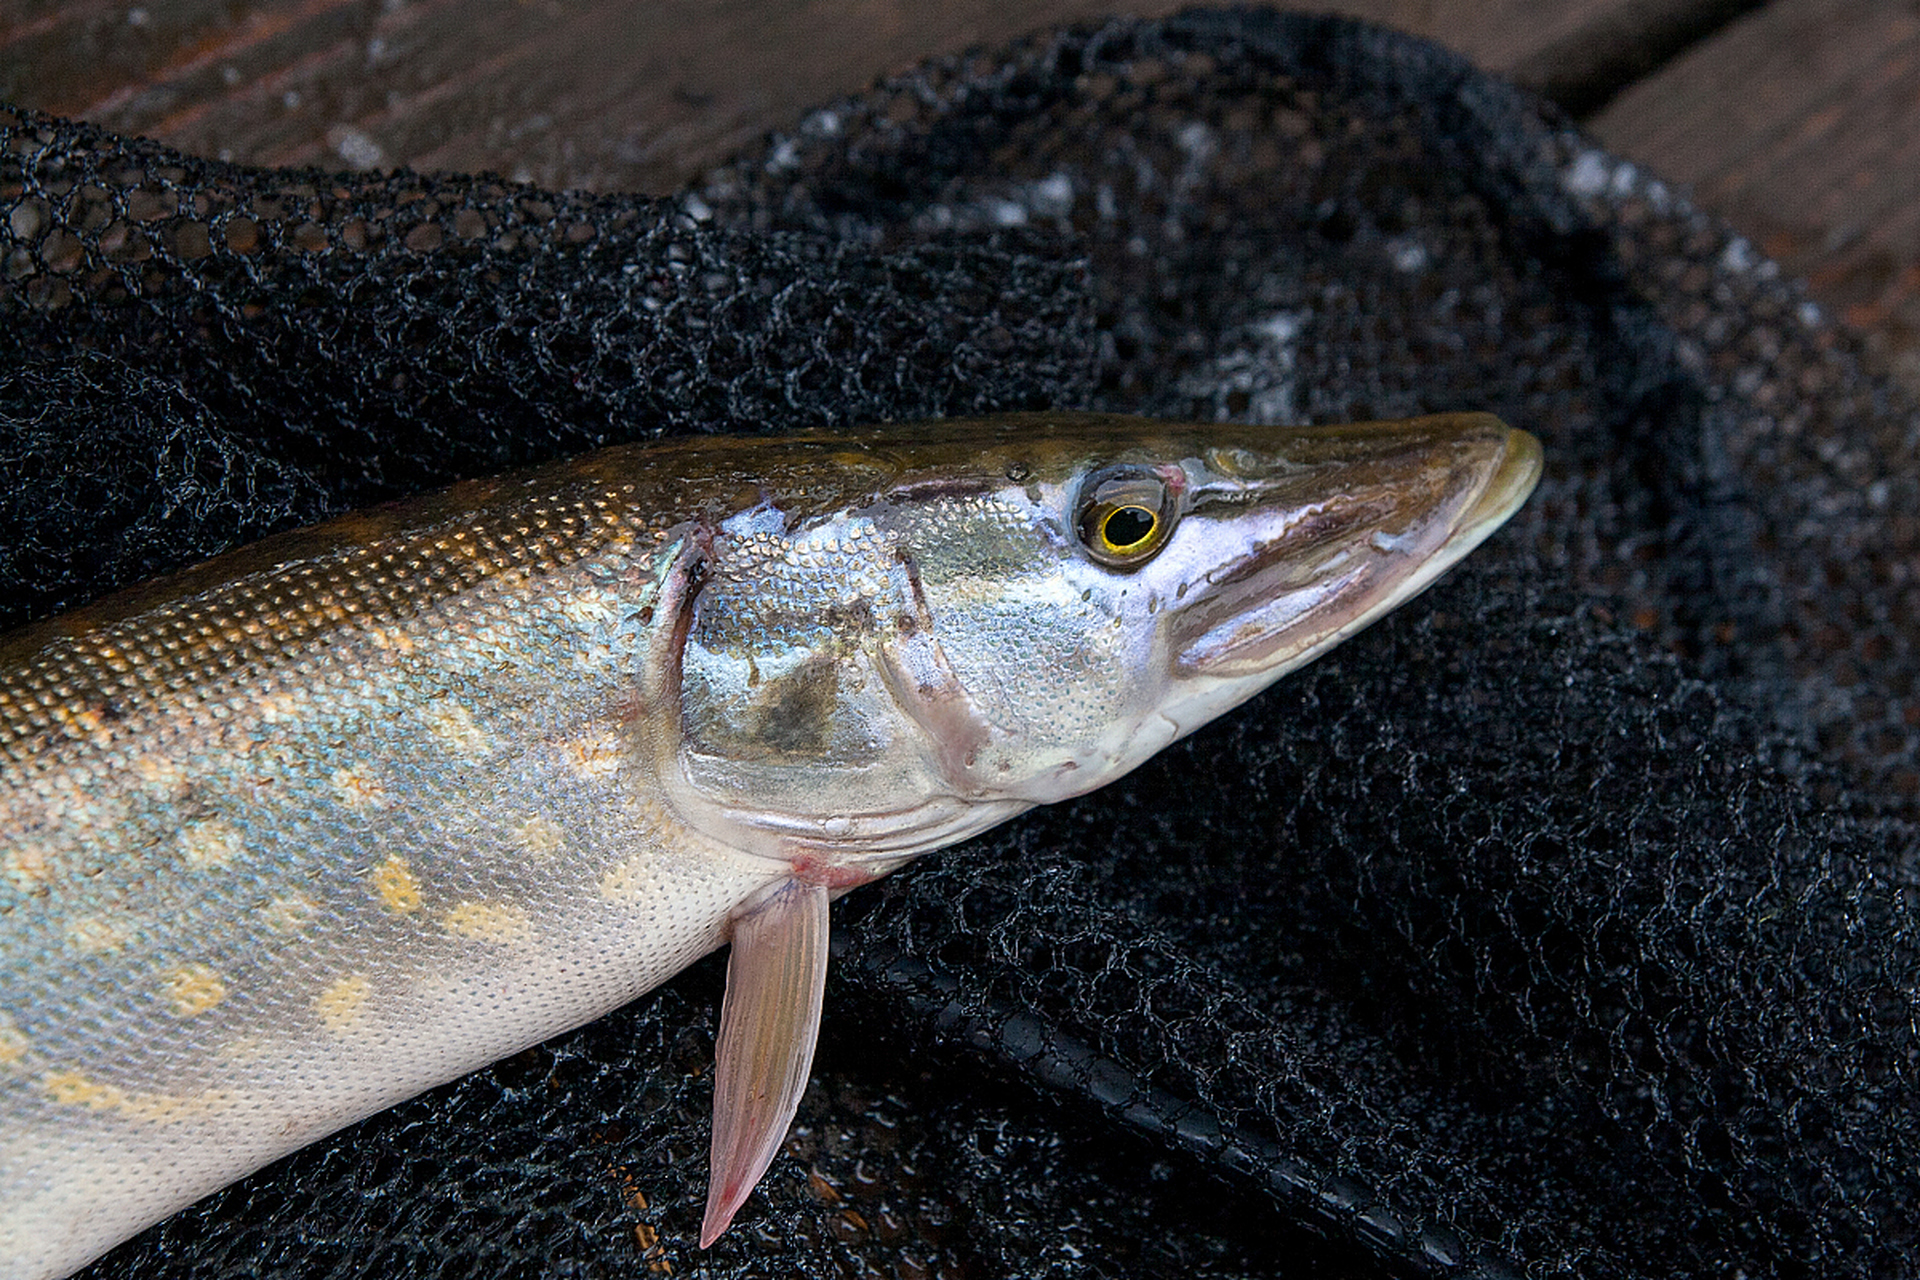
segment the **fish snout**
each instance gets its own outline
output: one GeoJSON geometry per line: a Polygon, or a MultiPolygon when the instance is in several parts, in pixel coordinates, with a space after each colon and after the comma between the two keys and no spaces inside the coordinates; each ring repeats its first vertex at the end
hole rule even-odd
{"type": "Polygon", "coordinates": [[[1196,488],[1188,520],[1201,525],[1211,566],[1190,576],[1169,627],[1176,672],[1184,676],[1271,678],[1302,664],[1417,594],[1504,523],[1530,494],[1541,473],[1542,449],[1534,437],[1481,413],[1305,431],[1259,475],[1238,450],[1235,477],[1204,479],[1196,488]]]}

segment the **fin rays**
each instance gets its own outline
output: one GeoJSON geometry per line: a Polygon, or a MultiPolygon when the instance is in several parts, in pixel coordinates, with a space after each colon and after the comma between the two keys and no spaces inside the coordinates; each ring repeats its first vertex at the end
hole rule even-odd
{"type": "Polygon", "coordinates": [[[770,1163],[785,1136],[808,1080],[820,1022],[827,960],[829,894],[825,886],[790,881],[734,924],[717,1045],[709,1194],[699,1245],[706,1248],[724,1231],[770,1163]]]}

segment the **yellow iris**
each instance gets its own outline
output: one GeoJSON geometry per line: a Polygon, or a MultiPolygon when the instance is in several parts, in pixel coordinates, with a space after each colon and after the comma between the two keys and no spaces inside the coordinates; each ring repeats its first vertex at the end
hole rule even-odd
{"type": "Polygon", "coordinates": [[[1105,552],[1116,555],[1126,555],[1136,552],[1151,542],[1159,524],[1159,518],[1155,512],[1139,505],[1128,505],[1113,508],[1099,522],[1099,530],[1105,552]]]}

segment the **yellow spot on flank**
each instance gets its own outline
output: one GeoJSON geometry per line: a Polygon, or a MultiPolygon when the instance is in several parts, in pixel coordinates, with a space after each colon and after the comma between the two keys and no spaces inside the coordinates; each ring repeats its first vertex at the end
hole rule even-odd
{"type": "Polygon", "coordinates": [[[220,1061],[242,1065],[258,1061],[265,1057],[269,1044],[265,1037],[255,1034],[244,1034],[231,1039],[218,1049],[217,1055],[220,1061]]]}
{"type": "Polygon", "coordinates": [[[621,746],[618,737],[611,732],[593,737],[568,742],[563,745],[563,755],[569,765],[583,776],[594,778],[610,776],[618,770],[621,758],[621,746]]]}
{"type": "Polygon", "coordinates": [[[478,756],[486,754],[491,746],[491,739],[477,724],[468,706],[448,698],[437,700],[425,708],[421,714],[430,732],[452,751],[463,756],[478,756]]]}
{"type": "Polygon", "coordinates": [[[222,978],[208,965],[190,962],[172,970],[163,977],[163,993],[173,1013],[180,1017],[190,1017],[206,1012],[223,1002],[228,994],[222,978]]]}
{"type": "Polygon", "coordinates": [[[370,766],[363,763],[335,771],[331,779],[332,787],[341,800],[353,807],[371,807],[384,803],[385,789],[374,776],[370,766]]]}
{"type": "Polygon", "coordinates": [[[605,872],[601,878],[600,889],[602,896],[615,902],[628,903],[634,902],[645,896],[655,883],[654,860],[644,856],[628,859],[605,872]]]}
{"type": "Polygon", "coordinates": [[[263,919],[270,929],[283,933],[298,932],[312,922],[318,912],[318,905],[305,894],[295,892],[272,900],[263,911],[263,919]]]}
{"type": "Polygon", "coordinates": [[[41,1088],[57,1105],[82,1106],[95,1111],[111,1110],[124,1104],[126,1097],[125,1091],[117,1086],[97,1082],[77,1071],[48,1072],[41,1077],[41,1088]]]}
{"type": "Polygon", "coordinates": [[[29,1047],[27,1039],[7,1015],[0,1013],[0,1066],[9,1066],[19,1063],[25,1056],[29,1047]]]}
{"type": "Polygon", "coordinates": [[[70,943],[76,950],[84,954],[100,954],[116,950],[126,944],[134,933],[124,922],[97,915],[75,917],[66,924],[65,932],[70,943]]]}
{"type": "Polygon", "coordinates": [[[133,1092],[116,1085],[99,1082],[78,1071],[47,1072],[40,1079],[41,1088],[55,1104],[84,1107],[95,1112],[116,1111],[145,1121],[165,1123],[200,1117],[233,1106],[239,1099],[230,1091],[214,1089],[187,1096],[133,1092]]]}
{"type": "Polygon", "coordinates": [[[376,628],[367,629],[366,636],[370,643],[378,649],[389,650],[402,655],[411,654],[417,646],[413,636],[406,631],[398,628],[376,628]]]}
{"type": "Polygon", "coordinates": [[[521,848],[530,856],[537,859],[550,858],[561,850],[565,843],[565,830],[555,822],[545,817],[535,817],[530,819],[519,828],[518,835],[521,848]]]}
{"type": "Polygon", "coordinates": [[[147,753],[136,757],[132,763],[133,769],[147,790],[162,796],[174,796],[183,792],[187,785],[186,772],[178,762],[157,754],[147,753]]]}
{"type": "Polygon", "coordinates": [[[448,932],[459,937],[497,943],[511,943],[525,940],[531,933],[531,924],[527,912],[515,906],[469,901],[458,904],[446,913],[443,923],[448,932]]]}
{"type": "Polygon", "coordinates": [[[35,894],[43,892],[54,875],[53,858],[51,852],[44,844],[33,841],[23,841],[10,847],[0,859],[0,877],[21,892],[35,894]]]}
{"type": "Polygon", "coordinates": [[[400,913],[409,913],[420,907],[421,897],[419,883],[406,860],[397,855],[391,855],[372,872],[372,883],[382,902],[390,910],[400,913]]]}
{"type": "Polygon", "coordinates": [[[239,831],[230,824],[217,819],[213,819],[190,824],[182,829],[179,835],[179,844],[182,856],[188,866],[198,868],[222,868],[229,865],[242,848],[242,839],[239,831]]]}
{"type": "Polygon", "coordinates": [[[331,1032],[343,1033],[351,1029],[359,1017],[372,988],[364,975],[350,974],[337,980],[322,990],[315,1001],[315,1010],[323,1023],[331,1032]]]}
{"type": "Polygon", "coordinates": [[[282,688],[277,688],[261,695],[256,702],[256,713],[265,723],[275,723],[298,720],[305,714],[307,700],[303,692],[282,688]]]}

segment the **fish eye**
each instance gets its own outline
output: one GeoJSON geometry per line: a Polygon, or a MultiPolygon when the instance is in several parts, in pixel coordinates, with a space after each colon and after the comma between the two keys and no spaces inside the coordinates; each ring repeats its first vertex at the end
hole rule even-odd
{"type": "Polygon", "coordinates": [[[1148,561],[1164,546],[1178,515],[1178,489],[1155,469],[1137,466],[1111,467],[1090,475],[1082,486],[1075,523],[1080,542],[1094,561],[1116,568],[1134,568],[1148,561]]]}

